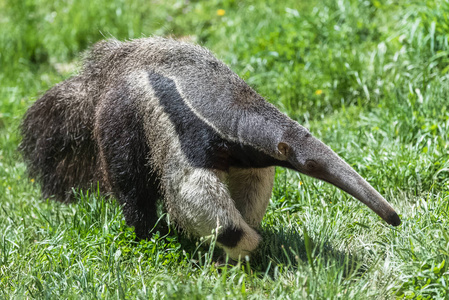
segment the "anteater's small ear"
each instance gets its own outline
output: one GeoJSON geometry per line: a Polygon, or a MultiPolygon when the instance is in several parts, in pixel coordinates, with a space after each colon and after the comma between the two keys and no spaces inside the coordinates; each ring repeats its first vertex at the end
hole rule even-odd
{"type": "Polygon", "coordinates": [[[285,142],[281,142],[278,144],[278,148],[279,154],[280,154],[285,158],[287,158],[289,154],[290,150],[290,146],[286,143],[285,142]]]}

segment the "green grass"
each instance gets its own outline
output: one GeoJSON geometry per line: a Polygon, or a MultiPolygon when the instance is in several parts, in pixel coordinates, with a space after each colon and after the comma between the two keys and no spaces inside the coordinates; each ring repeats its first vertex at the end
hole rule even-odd
{"type": "Polygon", "coordinates": [[[449,5],[447,1],[330,1],[217,1],[96,1],[0,0],[0,298],[107,298],[194,299],[198,298],[361,299],[447,299],[449,292],[449,61],[449,5]],[[77,203],[66,205],[40,198],[39,185],[26,177],[25,166],[16,150],[20,139],[17,128],[25,111],[46,89],[76,73],[82,51],[95,42],[109,36],[126,39],[151,35],[186,37],[211,49],[268,100],[305,126],[336,151],[386,197],[400,213],[403,223],[399,228],[391,228],[365,206],[332,186],[278,167],[272,199],[262,225],[263,243],[248,265],[218,269],[213,265],[219,251],[201,241],[191,241],[173,231],[167,236],[154,235],[152,239],[138,242],[132,229],[126,226],[119,205],[113,200],[106,200],[94,191],[79,192],[77,203]],[[223,17],[217,14],[218,9],[225,9],[223,17]]]}

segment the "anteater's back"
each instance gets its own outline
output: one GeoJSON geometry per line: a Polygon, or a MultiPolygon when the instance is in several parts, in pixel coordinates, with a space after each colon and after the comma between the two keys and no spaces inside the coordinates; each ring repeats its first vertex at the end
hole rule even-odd
{"type": "MultiPolygon", "coordinates": [[[[110,102],[110,97],[116,97],[124,83],[138,74],[158,74],[176,84],[176,92],[182,94],[183,100],[194,113],[208,124],[214,123],[214,129],[224,137],[235,141],[243,138],[248,142],[256,144],[255,135],[249,130],[240,133],[237,128],[248,128],[247,124],[239,124],[243,120],[248,120],[257,125],[267,127],[268,122],[282,124],[286,117],[265,101],[224,64],[213,56],[208,50],[196,45],[160,38],[147,38],[122,43],[115,40],[98,42],[87,54],[81,73],[57,85],[45,93],[26,113],[21,128],[23,138],[20,148],[27,163],[30,175],[41,183],[43,197],[55,196],[60,201],[69,200],[73,188],[87,188],[100,182],[100,188],[109,192],[111,179],[104,177],[103,163],[98,150],[103,148],[94,132],[98,132],[100,114],[105,111],[110,114],[110,109],[100,109],[110,102]],[[259,117],[261,110],[271,118],[259,117]],[[245,109],[247,119],[239,118],[245,109]],[[256,118],[249,118],[252,113],[256,118]]],[[[135,112],[143,118],[142,105],[134,103],[145,99],[140,93],[140,87],[135,86],[122,93],[127,94],[126,101],[133,102],[132,106],[122,106],[130,111],[115,114],[113,119],[119,121],[129,113],[132,117],[135,113],[128,108],[138,105],[142,108],[135,112]]],[[[267,139],[272,139],[271,135],[280,134],[275,130],[270,130],[266,135],[267,139]]],[[[120,105],[114,105],[115,109],[122,109],[120,105]]],[[[119,96],[116,101],[124,102],[119,96]]],[[[151,83],[148,77],[146,85],[151,83]]]]}
{"type": "Polygon", "coordinates": [[[29,175],[40,183],[44,198],[53,196],[60,201],[70,201],[73,188],[87,188],[98,183],[108,192],[109,186],[103,178],[97,143],[94,136],[94,130],[97,108],[111,90],[116,89],[116,83],[139,70],[156,70],[164,73],[169,72],[180,75],[183,71],[190,72],[191,64],[197,64],[196,69],[208,70],[213,65],[220,65],[226,73],[232,73],[229,69],[211,55],[209,51],[201,47],[168,39],[158,38],[148,38],[121,43],[116,40],[102,41],[93,46],[85,57],[83,67],[79,75],[72,77],[50,89],[28,109],[21,125],[22,141],[19,147],[28,166],[29,175]]]}

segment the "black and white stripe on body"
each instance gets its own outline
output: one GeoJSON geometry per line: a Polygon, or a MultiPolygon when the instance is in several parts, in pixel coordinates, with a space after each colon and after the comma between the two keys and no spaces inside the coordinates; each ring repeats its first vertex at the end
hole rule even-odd
{"type": "MultiPolygon", "coordinates": [[[[232,258],[236,259],[241,255],[249,254],[258,245],[260,238],[255,230],[260,224],[270,197],[274,178],[274,167],[267,167],[273,164],[273,158],[251,146],[227,140],[214,128],[198,115],[180,94],[174,81],[150,70],[147,74],[149,84],[144,92],[146,100],[140,102],[143,106],[141,110],[147,112],[148,127],[153,129],[148,137],[148,145],[161,145],[162,138],[166,149],[152,149],[150,160],[156,162],[153,166],[159,166],[158,173],[162,175],[161,186],[164,193],[165,204],[170,216],[182,228],[195,236],[206,236],[211,234],[214,229],[219,229],[218,243],[226,249],[232,258]],[[155,118],[151,116],[156,111],[165,117],[155,118]],[[164,135],[156,134],[161,131],[164,135]],[[248,167],[259,167],[254,169],[248,167]]],[[[145,74],[141,72],[132,79],[139,78],[139,83],[136,89],[145,89],[145,74]]]]}
{"type": "Polygon", "coordinates": [[[21,127],[23,138],[20,148],[29,167],[30,174],[40,182],[43,195],[54,195],[57,200],[66,201],[73,187],[86,187],[99,182],[102,191],[116,196],[124,207],[124,214],[128,224],[135,227],[137,235],[145,238],[157,219],[156,204],[161,199],[173,220],[186,232],[195,236],[207,236],[218,227],[218,242],[233,259],[248,254],[257,247],[260,237],[254,229],[259,226],[270,198],[275,166],[287,167],[331,183],[359,199],[390,224],[399,225],[400,219],[385,199],[328,147],[309,133],[306,129],[283,114],[254,91],[241,79],[207,50],[198,46],[161,38],[148,38],[123,43],[113,40],[98,43],[87,56],[83,70],[80,74],[52,88],[27,111],[21,127]]]}

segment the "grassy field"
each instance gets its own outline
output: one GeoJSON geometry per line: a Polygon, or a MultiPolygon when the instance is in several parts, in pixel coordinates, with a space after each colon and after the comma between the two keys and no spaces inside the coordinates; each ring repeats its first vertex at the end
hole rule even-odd
{"type": "Polygon", "coordinates": [[[0,0],[0,298],[83,298],[218,299],[222,298],[317,299],[448,299],[449,293],[449,205],[449,2],[440,0],[418,1],[345,0],[277,1],[192,1],[170,0],[166,1],[80,0],[67,1],[39,0],[0,0]],[[219,251],[199,241],[191,241],[174,231],[163,238],[156,232],[151,240],[136,242],[133,230],[126,226],[118,203],[103,198],[94,191],[78,191],[78,203],[66,205],[40,198],[39,185],[26,176],[26,168],[16,149],[20,140],[17,129],[24,112],[45,90],[76,73],[82,52],[98,40],[113,36],[121,40],[156,35],[187,38],[209,48],[262,95],[329,145],[372,184],[400,213],[403,224],[396,228],[389,226],[365,206],[331,185],[279,168],[270,204],[262,225],[263,244],[248,264],[217,270],[214,263],[219,251]]]}

